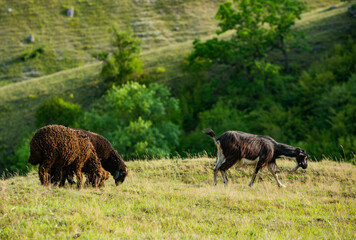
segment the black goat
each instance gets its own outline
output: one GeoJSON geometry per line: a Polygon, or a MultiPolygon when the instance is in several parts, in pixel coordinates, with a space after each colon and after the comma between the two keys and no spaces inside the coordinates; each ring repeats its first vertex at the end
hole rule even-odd
{"type": "Polygon", "coordinates": [[[220,137],[216,138],[214,131],[210,129],[203,132],[212,138],[213,138],[214,142],[217,147],[217,157],[216,164],[214,168],[214,185],[217,185],[217,174],[220,170],[225,186],[228,182],[226,171],[237,162],[240,166],[245,164],[250,165],[255,165],[255,170],[249,185],[251,188],[259,171],[262,167],[267,166],[269,170],[276,180],[279,187],[285,187],[279,180],[276,171],[276,158],[288,157],[295,158],[298,164],[293,169],[294,172],[297,168],[301,167],[306,170],[307,166],[307,162],[306,158],[310,156],[302,149],[276,142],[275,140],[268,136],[260,136],[238,131],[230,131],[223,133],[220,137]]]}

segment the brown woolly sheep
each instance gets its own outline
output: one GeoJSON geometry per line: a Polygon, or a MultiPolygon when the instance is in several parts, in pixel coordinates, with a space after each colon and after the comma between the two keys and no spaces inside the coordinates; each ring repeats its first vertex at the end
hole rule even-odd
{"type": "Polygon", "coordinates": [[[80,132],[86,134],[89,138],[94,147],[99,158],[100,158],[102,167],[107,171],[110,172],[114,179],[116,185],[123,183],[127,175],[128,171],[126,166],[122,158],[112,146],[110,142],[104,137],[98,134],[88,131],[80,129],[76,130],[80,132]]]}
{"type": "MultiPolygon", "coordinates": [[[[104,137],[95,133],[86,130],[80,129],[73,129],[79,132],[88,136],[95,149],[97,155],[101,161],[101,165],[106,171],[110,172],[114,179],[116,185],[123,183],[127,174],[127,168],[124,162],[121,157],[111,145],[111,143],[104,137]]],[[[69,171],[66,177],[68,179],[69,183],[73,183],[73,173],[69,171]]],[[[54,173],[54,167],[51,171],[51,175],[55,174],[54,173]]],[[[65,182],[65,177],[64,180],[65,182]]],[[[56,181],[51,181],[54,182],[56,181]]]]}
{"type": "Polygon", "coordinates": [[[217,185],[217,174],[220,170],[225,185],[227,185],[228,181],[225,171],[237,163],[240,165],[251,165],[255,166],[255,170],[249,185],[251,188],[259,171],[262,167],[267,166],[277,182],[279,187],[285,187],[279,180],[276,173],[276,159],[287,156],[287,157],[296,158],[297,164],[293,169],[294,172],[297,168],[301,167],[306,170],[307,166],[307,162],[306,158],[310,156],[302,149],[276,142],[275,140],[268,136],[260,136],[238,131],[230,131],[223,133],[220,137],[216,138],[214,131],[210,129],[204,132],[213,139],[218,151],[217,156],[216,164],[214,168],[214,185],[217,185]]]}
{"type": "Polygon", "coordinates": [[[99,179],[102,173],[100,168],[97,167],[100,163],[94,148],[88,136],[87,135],[73,129],[59,125],[48,125],[38,130],[30,141],[30,152],[31,154],[28,160],[30,164],[35,165],[39,164],[39,177],[42,185],[49,186],[49,172],[53,166],[55,169],[56,181],[62,178],[62,171],[65,170],[74,172],[77,178],[77,185],[80,189],[82,182],[82,169],[89,160],[88,166],[97,166],[92,169],[90,174],[96,175],[99,179]]]}
{"type": "MultiPolygon", "coordinates": [[[[87,180],[85,184],[87,185],[91,184],[94,187],[101,187],[104,183],[109,177],[109,172],[106,171],[102,168],[100,160],[98,158],[94,159],[88,159],[81,170],[86,176],[87,180]]],[[[64,186],[66,178],[72,184],[76,182],[73,179],[73,175],[75,169],[73,165],[70,165],[70,166],[63,168],[63,171],[59,186],[64,186]]],[[[56,172],[56,168],[52,167],[50,172],[52,179],[51,177],[51,182],[55,184],[57,184],[58,179],[56,179],[57,177],[56,172]]]]}

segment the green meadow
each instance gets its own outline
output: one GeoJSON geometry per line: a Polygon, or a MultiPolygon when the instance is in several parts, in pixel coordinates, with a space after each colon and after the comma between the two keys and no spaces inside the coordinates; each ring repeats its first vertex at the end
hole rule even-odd
{"type": "Polygon", "coordinates": [[[109,179],[101,189],[85,188],[78,190],[74,187],[67,185],[63,188],[41,186],[36,171],[32,171],[26,176],[15,176],[9,179],[0,181],[0,239],[176,239],[356,239],[356,168],[349,163],[324,160],[320,162],[310,162],[306,170],[299,169],[294,173],[288,173],[295,163],[288,160],[278,160],[280,180],[288,187],[279,188],[271,174],[265,169],[261,172],[253,187],[248,187],[253,168],[233,168],[228,171],[229,185],[225,187],[219,174],[218,186],[213,186],[213,171],[214,159],[202,157],[185,159],[169,159],[146,161],[133,161],[127,162],[129,173],[124,183],[116,188],[113,179],[109,179]]]}

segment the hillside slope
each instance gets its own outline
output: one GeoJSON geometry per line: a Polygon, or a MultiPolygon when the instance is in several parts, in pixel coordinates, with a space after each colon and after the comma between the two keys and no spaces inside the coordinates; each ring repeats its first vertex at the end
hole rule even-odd
{"type": "MultiPolygon", "coordinates": [[[[111,34],[109,30],[113,24],[123,30],[132,29],[136,37],[143,41],[143,49],[152,49],[210,35],[214,33],[217,28],[215,17],[218,6],[225,0],[201,0],[197,1],[185,0],[166,1],[162,0],[123,0],[119,1],[103,0],[60,1],[54,0],[47,1],[39,0],[24,0],[20,1],[0,0],[0,34],[0,39],[2,43],[0,47],[0,86],[11,82],[25,80],[70,68],[77,67],[96,60],[91,55],[96,52],[110,49],[111,34]],[[23,56],[38,48],[42,48],[41,53],[36,59],[29,59],[23,60],[23,56]],[[73,17],[68,17],[67,12],[71,7],[74,11],[73,17]],[[31,35],[34,41],[28,41],[31,35]]],[[[306,2],[311,10],[328,7],[341,1],[333,0],[310,0],[306,2]]]]}
{"type": "Polygon", "coordinates": [[[114,24],[121,30],[132,29],[135,36],[143,40],[143,49],[150,49],[205,36],[214,33],[216,29],[215,16],[216,9],[223,0],[202,0],[198,1],[184,0],[165,1],[161,0],[129,0],[115,1],[107,0],[59,1],[55,0],[47,1],[36,0],[12,1],[0,0],[0,5],[3,6],[0,12],[0,39],[2,43],[0,47],[0,81],[10,82],[23,80],[42,75],[46,73],[81,65],[96,60],[90,55],[94,52],[110,49],[111,34],[110,29],[114,24]],[[38,62],[33,61],[28,64],[18,60],[24,54],[34,47],[45,46],[45,57],[38,62]],[[56,69],[43,69],[42,65],[48,62],[58,65],[56,69]],[[74,8],[74,17],[68,17],[66,11],[70,8],[74,8]],[[29,42],[28,38],[31,34],[34,38],[34,42],[29,42]]]}
{"type": "Polygon", "coordinates": [[[310,162],[307,170],[299,170],[295,173],[287,173],[293,167],[294,161],[278,160],[280,180],[288,187],[279,189],[272,176],[265,168],[251,189],[248,185],[252,172],[252,168],[228,170],[230,185],[225,188],[220,178],[217,186],[212,186],[212,169],[215,159],[201,158],[184,160],[180,159],[126,162],[130,173],[124,183],[118,187],[114,186],[114,181],[110,178],[102,189],[85,188],[79,191],[74,187],[66,186],[62,188],[53,187],[47,188],[40,185],[37,173],[33,171],[24,177],[15,177],[5,180],[0,180],[0,239],[67,239],[80,237],[84,239],[356,239],[356,167],[348,163],[330,161],[310,162]]]}
{"type": "MultiPolygon", "coordinates": [[[[101,63],[96,61],[80,67],[37,78],[29,78],[28,80],[0,87],[0,146],[3,145],[11,150],[23,136],[23,133],[31,132],[35,129],[34,122],[34,112],[38,105],[46,99],[55,96],[59,96],[69,99],[86,107],[100,95],[101,91],[100,79],[98,75],[100,71],[101,63]]],[[[339,4],[335,10],[317,10],[304,14],[301,20],[297,22],[297,28],[304,30],[308,38],[308,42],[311,50],[303,52],[292,51],[290,54],[291,63],[297,63],[302,66],[309,66],[313,60],[318,59],[331,49],[332,49],[335,42],[341,42],[345,40],[355,24],[354,18],[349,17],[346,10],[349,4],[339,4]]],[[[155,73],[158,67],[165,70],[165,71],[158,74],[158,81],[163,82],[171,86],[179,84],[180,80],[185,78],[185,74],[181,67],[184,57],[192,50],[191,40],[180,43],[172,42],[165,46],[147,49],[142,52],[141,57],[144,63],[145,72],[155,73]]],[[[281,59],[278,51],[272,58],[281,59]]],[[[65,16],[59,15],[59,18],[65,18],[65,16]]],[[[216,6],[211,6],[215,11],[216,6]]],[[[193,4],[189,0],[187,3],[193,4]]],[[[204,28],[204,24],[200,27],[204,28]]]]}

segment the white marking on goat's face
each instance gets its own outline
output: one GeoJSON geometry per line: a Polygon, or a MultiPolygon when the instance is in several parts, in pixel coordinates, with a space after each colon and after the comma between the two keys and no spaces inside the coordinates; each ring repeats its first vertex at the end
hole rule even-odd
{"type": "Polygon", "coordinates": [[[297,164],[304,169],[308,168],[307,167],[307,162],[306,158],[307,158],[306,154],[303,153],[299,154],[296,158],[297,164]]]}

